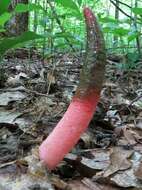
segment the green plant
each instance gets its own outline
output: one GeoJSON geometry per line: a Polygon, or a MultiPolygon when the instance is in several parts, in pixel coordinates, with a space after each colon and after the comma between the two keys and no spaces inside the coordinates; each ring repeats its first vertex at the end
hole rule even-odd
{"type": "Polygon", "coordinates": [[[123,63],[117,64],[117,66],[118,68],[123,70],[124,71],[130,71],[136,68],[139,64],[138,59],[139,61],[139,55],[136,51],[135,53],[133,52],[128,52],[125,56],[124,62],[123,63]]]}
{"type": "MultiPolygon", "coordinates": [[[[28,41],[37,39],[42,38],[44,37],[33,32],[28,31],[16,37],[5,37],[0,39],[0,59],[1,61],[4,55],[8,50],[12,48],[22,46],[20,45],[28,41]]],[[[17,13],[21,13],[27,11],[29,11],[37,9],[39,10],[42,7],[37,6],[33,4],[26,5],[20,4],[17,5],[14,11],[9,13],[8,11],[8,7],[10,3],[10,0],[8,0],[4,1],[0,0],[0,6],[1,4],[0,11],[0,32],[6,31],[5,30],[4,25],[5,27],[6,22],[10,20],[12,16],[13,15],[17,13]]]]}

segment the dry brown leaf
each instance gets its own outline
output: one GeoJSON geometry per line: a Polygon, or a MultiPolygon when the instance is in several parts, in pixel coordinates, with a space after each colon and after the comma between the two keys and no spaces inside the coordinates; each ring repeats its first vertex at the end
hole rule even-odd
{"type": "Polygon", "coordinates": [[[70,190],[120,190],[116,187],[114,187],[110,185],[103,185],[96,182],[91,181],[89,178],[84,178],[80,181],[81,180],[76,180],[69,182],[68,188],[69,186],[70,190]]]}
{"type": "Polygon", "coordinates": [[[119,186],[119,187],[128,188],[134,187],[138,188],[138,189],[142,187],[142,185],[137,179],[134,174],[133,169],[129,169],[129,170],[119,172],[110,179],[111,181],[112,182],[119,186]]]}
{"type": "Polygon", "coordinates": [[[142,180],[142,163],[141,161],[137,169],[134,173],[134,174],[138,179],[142,180]]]}
{"type": "Polygon", "coordinates": [[[119,147],[114,147],[112,150],[112,155],[111,153],[110,159],[111,163],[104,173],[104,177],[108,177],[109,176],[120,170],[125,170],[131,167],[131,162],[127,159],[132,155],[133,151],[131,150],[125,150],[119,147]]]}
{"type": "Polygon", "coordinates": [[[124,128],[123,132],[124,136],[130,145],[135,145],[137,142],[136,141],[132,130],[127,128],[124,128]]]}
{"type": "Polygon", "coordinates": [[[66,182],[55,176],[52,176],[50,179],[50,180],[52,184],[53,185],[58,189],[63,190],[67,189],[68,185],[66,182]]]}
{"type": "Polygon", "coordinates": [[[16,92],[5,92],[1,94],[0,95],[0,106],[7,106],[10,102],[14,102],[22,100],[27,97],[26,96],[24,93],[18,91],[16,92]]]}
{"type": "Polygon", "coordinates": [[[86,132],[82,134],[78,143],[81,148],[87,148],[85,149],[90,148],[92,140],[91,136],[92,135],[86,132]]]}
{"type": "Polygon", "coordinates": [[[92,189],[83,184],[82,182],[78,180],[75,180],[68,183],[68,189],[71,190],[101,190],[99,189],[92,189]]]}
{"type": "Polygon", "coordinates": [[[90,177],[96,174],[96,172],[104,170],[109,166],[110,162],[110,154],[109,150],[105,150],[101,149],[99,150],[91,150],[87,153],[91,153],[95,157],[90,159],[85,157],[80,157],[80,159],[75,155],[74,154],[70,154],[66,155],[65,159],[64,160],[71,164],[76,166],[76,168],[83,176],[90,177]]]}

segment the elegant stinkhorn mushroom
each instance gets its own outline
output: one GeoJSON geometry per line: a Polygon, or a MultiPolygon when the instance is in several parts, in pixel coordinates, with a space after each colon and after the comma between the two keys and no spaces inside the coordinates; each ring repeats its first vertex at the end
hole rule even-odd
{"type": "Polygon", "coordinates": [[[63,117],[48,137],[44,141],[41,145],[39,149],[39,154],[40,158],[43,162],[48,168],[48,169],[53,170],[64,157],[73,147],[77,142],[79,140],[80,136],[85,130],[87,128],[90,121],[91,120],[96,109],[97,104],[99,100],[103,82],[104,78],[105,70],[106,59],[105,46],[103,35],[95,16],[89,8],[84,8],[84,14],[86,26],[87,34],[86,53],[84,61],[82,70],[80,76],[80,82],[78,86],[75,94],[68,108],[63,117]]]}

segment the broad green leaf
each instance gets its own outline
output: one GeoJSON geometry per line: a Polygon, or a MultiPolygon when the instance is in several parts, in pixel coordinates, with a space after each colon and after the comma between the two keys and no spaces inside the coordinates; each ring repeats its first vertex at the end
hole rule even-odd
{"type": "Polygon", "coordinates": [[[115,35],[121,36],[125,36],[128,35],[129,31],[128,29],[125,29],[121,27],[117,28],[119,27],[115,28],[117,27],[112,27],[108,26],[110,27],[104,27],[103,30],[104,33],[111,33],[115,35]]]}
{"type": "Polygon", "coordinates": [[[24,4],[20,3],[16,5],[14,12],[19,13],[25,12],[29,11],[29,5],[28,4],[24,4]]]}
{"type": "Polygon", "coordinates": [[[106,33],[112,33],[112,29],[109,27],[103,27],[103,32],[106,33]]]}
{"type": "Polygon", "coordinates": [[[83,18],[83,15],[82,14],[77,12],[73,10],[70,12],[66,12],[64,17],[61,17],[59,14],[60,18],[64,18],[62,19],[66,18],[70,18],[75,17],[80,20],[84,19],[83,18]]]}
{"type": "Polygon", "coordinates": [[[11,0],[0,0],[0,15],[4,14],[3,13],[8,11],[9,3],[10,5],[11,0]]]}
{"type": "Polygon", "coordinates": [[[7,38],[3,38],[5,39],[0,40],[0,57],[2,57],[6,52],[8,50],[19,44],[20,45],[26,42],[37,39],[43,38],[44,37],[33,32],[27,31],[29,32],[24,32],[24,33],[17,37],[7,38]]]}
{"type": "Polygon", "coordinates": [[[115,19],[110,17],[103,17],[105,18],[100,18],[99,20],[104,23],[118,23],[118,20],[115,19]]]}
{"type": "Polygon", "coordinates": [[[128,41],[130,42],[136,39],[137,35],[135,34],[130,35],[128,37],[128,41]]]}
{"type": "Polygon", "coordinates": [[[11,13],[6,12],[4,13],[0,16],[0,26],[3,27],[4,27],[4,24],[8,21],[9,21],[12,15],[11,13]]]}
{"type": "Polygon", "coordinates": [[[138,35],[138,32],[130,32],[128,35],[128,41],[130,42],[134,40],[135,40],[138,35]]]}
{"type": "Polygon", "coordinates": [[[59,32],[61,33],[56,33],[54,34],[54,38],[74,38],[70,33],[64,32],[59,32]]]}
{"type": "Polygon", "coordinates": [[[82,20],[83,18],[81,13],[76,11],[73,11],[72,16],[73,17],[74,15],[77,19],[82,20]]]}
{"type": "Polygon", "coordinates": [[[73,9],[78,11],[79,10],[78,7],[74,1],[70,0],[55,0],[55,2],[61,5],[66,8],[73,9]]]}
{"type": "Polygon", "coordinates": [[[0,34],[2,32],[6,32],[6,30],[2,28],[0,28],[0,34]]]}
{"type": "MultiPolygon", "coordinates": [[[[72,0],[55,0],[56,3],[59,4],[65,8],[71,9],[78,13],[79,16],[81,14],[79,9],[76,3],[72,0]]],[[[71,16],[75,16],[77,15],[73,15],[71,16]]]]}
{"type": "Polygon", "coordinates": [[[30,3],[28,4],[18,3],[20,4],[17,4],[16,8],[15,6],[15,12],[17,13],[21,13],[31,11],[36,11],[43,10],[42,6],[30,3]]]}
{"type": "Polygon", "coordinates": [[[119,36],[124,36],[128,35],[129,31],[130,30],[126,29],[119,27],[121,28],[116,28],[112,30],[112,33],[119,36]]]}
{"type": "Polygon", "coordinates": [[[142,8],[132,8],[133,13],[140,15],[142,15],[142,8]]]}
{"type": "Polygon", "coordinates": [[[82,4],[82,0],[77,0],[79,6],[83,5],[82,4]]]}
{"type": "Polygon", "coordinates": [[[44,10],[42,6],[41,5],[37,5],[33,3],[29,3],[29,11],[35,11],[44,10]]]}

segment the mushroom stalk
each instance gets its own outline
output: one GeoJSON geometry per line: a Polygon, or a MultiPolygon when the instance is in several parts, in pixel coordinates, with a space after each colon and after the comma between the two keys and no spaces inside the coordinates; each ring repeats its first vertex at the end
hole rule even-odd
{"type": "Polygon", "coordinates": [[[41,145],[39,149],[39,154],[40,158],[43,162],[48,168],[48,169],[53,170],[64,157],[75,145],[79,139],[81,134],[85,131],[89,124],[91,120],[96,109],[97,104],[99,100],[103,82],[104,78],[106,61],[105,45],[103,35],[96,18],[92,11],[88,8],[84,8],[84,14],[86,26],[87,34],[86,53],[84,61],[82,70],[80,76],[80,82],[75,94],[68,108],[63,117],[48,137],[44,141],[41,145]]]}

